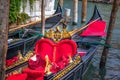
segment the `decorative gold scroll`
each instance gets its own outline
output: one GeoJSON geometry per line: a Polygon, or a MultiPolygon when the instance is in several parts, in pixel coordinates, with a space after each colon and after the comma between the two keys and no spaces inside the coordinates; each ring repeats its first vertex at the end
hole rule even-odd
{"type": "Polygon", "coordinates": [[[52,39],[56,42],[58,42],[62,39],[64,39],[71,38],[70,34],[66,29],[66,27],[61,30],[60,30],[59,26],[57,26],[55,31],[52,29],[51,29],[45,33],[45,37],[52,39]]]}
{"type": "Polygon", "coordinates": [[[62,70],[55,75],[53,79],[54,80],[60,80],[61,76],[62,77],[74,68],[81,62],[81,59],[79,55],[77,55],[73,61],[72,63],[71,63],[62,70]]]}
{"type": "Polygon", "coordinates": [[[8,70],[20,65],[21,64],[27,62],[32,55],[33,55],[33,52],[31,51],[27,53],[26,56],[22,57],[20,51],[18,56],[19,58],[19,60],[17,61],[12,65],[6,68],[6,70],[8,70]]]}

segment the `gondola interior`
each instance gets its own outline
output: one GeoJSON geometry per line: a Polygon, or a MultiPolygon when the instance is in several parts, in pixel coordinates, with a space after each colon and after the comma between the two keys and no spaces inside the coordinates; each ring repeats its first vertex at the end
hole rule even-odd
{"type": "Polygon", "coordinates": [[[54,30],[46,32],[46,38],[41,39],[36,42],[33,53],[32,58],[31,56],[28,60],[28,66],[22,69],[20,73],[15,74],[15,72],[12,73],[12,76],[10,73],[7,77],[6,80],[79,80],[77,79],[82,80],[82,76],[85,71],[86,71],[89,64],[93,57],[98,46],[102,39],[105,35],[106,23],[107,22],[103,21],[97,8],[98,7],[95,7],[93,16],[90,20],[86,25],[87,25],[81,33],[81,28],[77,29],[79,30],[74,30],[70,32],[66,31],[66,29],[60,30],[57,26],[55,32],[54,30]]]}

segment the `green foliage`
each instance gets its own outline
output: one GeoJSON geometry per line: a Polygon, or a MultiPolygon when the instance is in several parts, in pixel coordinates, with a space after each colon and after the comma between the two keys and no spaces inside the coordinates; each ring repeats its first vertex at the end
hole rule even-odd
{"type": "Polygon", "coordinates": [[[24,22],[25,20],[31,18],[27,15],[29,14],[27,14],[23,12],[24,13],[19,13],[19,15],[18,15],[20,18],[20,23],[24,22]]]}
{"type": "Polygon", "coordinates": [[[15,23],[16,22],[18,13],[20,12],[21,0],[10,0],[10,11],[9,18],[10,22],[9,20],[10,23],[15,23]]]}
{"type": "Polygon", "coordinates": [[[9,19],[9,23],[16,23],[17,19],[18,16],[21,15],[20,16],[23,21],[21,21],[21,22],[25,21],[25,17],[27,20],[28,16],[26,13],[24,13],[25,9],[26,6],[28,1],[29,1],[30,9],[31,7],[30,11],[34,10],[33,9],[33,5],[34,1],[37,1],[35,0],[10,0],[10,10],[9,19]],[[20,14],[21,5],[21,3],[23,3],[22,7],[23,9],[23,13],[20,14]],[[23,14],[24,15],[24,19],[23,16],[23,14]]]}
{"type": "Polygon", "coordinates": [[[29,0],[30,8],[30,13],[33,9],[33,3],[37,0],[29,0]]]}
{"type": "Polygon", "coordinates": [[[24,13],[25,11],[26,5],[28,0],[22,0],[22,5],[23,3],[22,7],[24,13]]]}

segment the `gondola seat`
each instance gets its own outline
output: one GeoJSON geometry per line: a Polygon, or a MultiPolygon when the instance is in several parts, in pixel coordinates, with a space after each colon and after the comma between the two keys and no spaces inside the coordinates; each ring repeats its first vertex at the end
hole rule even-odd
{"type": "Polygon", "coordinates": [[[6,78],[8,79],[5,80],[26,80],[27,78],[27,74],[25,73],[21,74],[18,74],[12,75],[6,78]]]}
{"type": "Polygon", "coordinates": [[[7,67],[12,65],[18,60],[18,56],[16,56],[10,59],[6,60],[6,65],[7,67]]]}
{"type": "Polygon", "coordinates": [[[42,39],[40,40],[39,40],[36,42],[35,49],[34,48],[35,55],[29,59],[29,64],[28,68],[24,69],[23,72],[23,73],[27,73],[28,75],[29,77],[30,75],[29,79],[31,76],[31,80],[39,80],[45,76],[43,75],[47,74],[45,73],[46,59],[46,55],[48,55],[49,61],[52,66],[50,70],[53,73],[55,73],[62,69],[67,65],[68,65],[69,61],[69,57],[73,58],[72,57],[78,52],[76,52],[77,50],[77,46],[75,42],[71,40],[63,40],[57,43],[55,43],[49,39],[42,39]]]}
{"type": "Polygon", "coordinates": [[[105,30],[106,28],[106,22],[101,20],[98,20],[89,25],[87,29],[82,32],[84,33],[80,34],[81,37],[92,36],[97,36],[102,37],[106,36],[105,30]]]}
{"type": "Polygon", "coordinates": [[[82,57],[86,55],[86,52],[79,52],[77,53],[81,56],[79,57],[82,57]]]}

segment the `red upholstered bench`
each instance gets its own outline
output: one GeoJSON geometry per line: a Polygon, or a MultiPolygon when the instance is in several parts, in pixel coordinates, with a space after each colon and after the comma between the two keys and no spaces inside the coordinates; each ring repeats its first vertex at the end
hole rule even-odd
{"type": "Polygon", "coordinates": [[[6,78],[6,80],[26,80],[27,78],[27,74],[25,73],[21,74],[18,74],[12,75],[6,78]]]}
{"type": "Polygon", "coordinates": [[[42,39],[38,41],[37,40],[34,51],[35,53],[35,54],[29,61],[29,67],[24,70],[23,71],[23,72],[28,74],[28,80],[31,76],[31,80],[33,77],[33,80],[39,80],[43,79],[45,72],[46,60],[45,56],[48,55],[49,60],[52,65],[52,68],[49,70],[53,73],[54,73],[62,69],[67,65],[68,65],[69,56],[72,57],[78,52],[76,52],[77,50],[77,46],[75,42],[71,40],[65,39],[67,40],[63,40],[57,43],[55,43],[52,41],[48,39],[42,39]]]}
{"type": "Polygon", "coordinates": [[[83,33],[79,35],[82,37],[91,36],[103,36],[101,37],[106,36],[105,30],[106,28],[106,22],[104,21],[98,20],[88,26],[88,28],[82,32],[83,33]]]}

